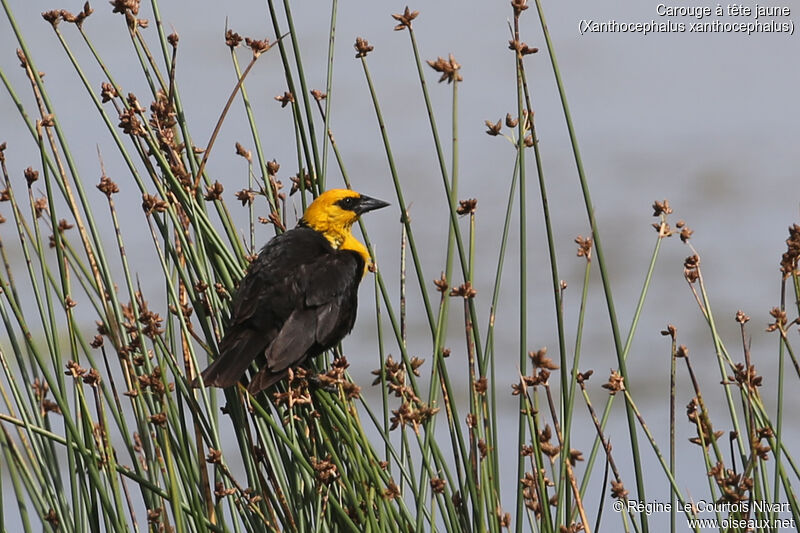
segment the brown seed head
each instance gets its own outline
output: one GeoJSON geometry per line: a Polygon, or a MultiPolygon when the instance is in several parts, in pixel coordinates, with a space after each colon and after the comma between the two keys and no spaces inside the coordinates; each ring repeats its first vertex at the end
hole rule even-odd
{"type": "Polygon", "coordinates": [[[488,384],[486,376],[482,377],[473,384],[473,388],[476,394],[483,395],[487,392],[488,384]]]}
{"type": "Polygon", "coordinates": [[[699,277],[699,269],[700,259],[698,255],[694,254],[694,255],[687,257],[684,262],[684,275],[689,283],[694,283],[699,277]]]}
{"type": "Polygon", "coordinates": [[[519,57],[528,55],[538,53],[539,49],[536,47],[529,47],[526,43],[516,40],[509,40],[509,49],[516,51],[519,57]]]}
{"type": "Polygon", "coordinates": [[[119,188],[116,183],[106,176],[102,176],[100,182],[96,187],[108,197],[110,198],[112,194],[115,194],[119,192],[119,188]]]}
{"type": "Polygon", "coordinates": [[[90,6],[88,2],[86,2],[83,7],[82,11],[75,15],[65,10],[61,10],[60,13],[61,18],[66,22],[76,24],[80,28],[85,20],[89,16],[93,13],[93,9],[90,6]]]}
{"type": "Polygon", "coordinates": [[[670,324],[669,324],[666,329],[661,331],[661,335],[666,336],[668,335],[671,336],[673,340],[676,337],[677,329],[674,325],[670,324]]]}
{"type": "Polygon", "coordinates": [[[374,47],[369,44],[368,41],[360,37],[357,37],[354,47],[357,52],[355,56],[357,58],[364,58],[369,53],[374,50],[374,47]]]}
{"type": "Polygon", "coordinates": [[[276,176],[280,168],[280,164],[274,159],[271,161],[267,162],[267,170],[269,175],[274,177],[275,176],[276,176]]]}
{"type": "Polygon", "coordinates": [[[441,74],[439,82],[447,81],[449,83],[463,81],[463,77],[460,74],[461,65],[456,61],[452,53],[445,59],[439,56],[435,61],[429,60],[427,62],[430,67],[441,74]]]}
{"type": "Polygon", "coordinates": [[[99,373],[95,368],[91,368],[83,377],[83,382],[88,385],[93,387],[97,387],[101,380],[101,377],[99,373]]]}
{"type": "Polygon", "coordinates": [[[252,162],[252,152],[244,148],[243,145],[238,142],[236,142],[235,146],[236,154],[244,158],[249,162],[252,162]]]}
{"type": "Polygon", "coordinates": [[[236,193],[236,198],[241,201],[242,205],[248,205],[253,203],[255,198],[255,192],[251,189],[242,189],[236,193]]]}
{"type": "Polygon", "coordinates": [[[446,485],[446,479],[435,477],[431,479],[430,483],[433,493],[437,494],[441,494],[444,492],[446,485]]]}
{"type": "Polygon", "coordinates": [[[789,228],[789,236],[786,241],[787,251],[783,253],[780,265],[781,270],[784,279],[786,279],[798,271],[798,262],[800,259],[800,225],[795,224],[789,228]]]}
{"type": "Polygon", "coordinates": [[[279,95],[274,97],[275,100],[281,103],[282,108],[286,107],[290,103],[296,102],[292,93],[286,91],[283,95],[279,95]]]}
{"type": "Polygon", "coordinates": [[[34,205],[35,213],[36,218],[40,218],[45,211],[48,211],[48,203],[46,197],[42,196],[42,197],[38,198],[34,201],[34,205]]]}
{"type": "Polygon", "coordinates": [[[772,332],[777,330],[784,331],[787,323],[787,316],[785,311],[778,307],[775,307],[770,310],[770,315],[773,317],[774,321],[769,324],[766,330],[768,332],[772,332]]]}
{"type": "Polygon", "coordinates": [[[240,35],[232,30],[228,29],[225,35],[225,39],[226,45],[230,47],[231,49],[235,48],[239,46],[243,39],[240,35]]]}
{"type": "Polygon", "coordinates": [[[740,387],[747,388],[752,392],[762,385],[763,381],[763,377],[757,374],[755,366],[751,365],[746,369],[744,363],[737,363],[734,367],[734,376],[728,376],[728,380],[732,382],[736,382],[740,387]]]}
{"type": "Polygon", "coordinates": [[[27,167],[24,171],[24,175],[28,186],[30,188],[34,182],[38,180],[39,172],[35,170],[31,167],[27,167]]]}
{"type": "Polygon", "coordinates": [[[64,373],[68,376],[70,376],[74,379],[80,379],[86,374],[87,370],[83,368],[76,362],[70,359],[65,365],[67,369],[64,373]]]}
{"type": "Polygon", "coordinates": [[[27,69],[28,64],[27,59],[24,53],[21,49],[17,49],[16,52],[17,57],[20,62],[20,67],[24,69],[27,69]]]}
{"type": "Polygon", "coordinates": [[[486,133],[491,136],[496,136],[500,134],[502,125],[502,120],[499,120],[495,123],[485,119],[485,124],[487,128],[486,133]]]}
{"type": "Polygon", "coordinates": [[[254,57],[257,58],[263,53],[267,51],[272,47],[268,39],[257,40],[249,38],[245,38],[245,44],[251,48],[254,57]]]}
{"type": "Polygon", "coordinates": [[[527,0],[511,0],[511,5],[514,11],[514,17],[518,17],[523,11],[528,9],[527,0]]]}
{"type": "Polygon", "coordinates": [[[474,298],[477,292],[472,286],[470,282],[466,282],[458,287],[451,289],[450,296],[460,296],[466,299],[474,298]]]}
{"type": "Polygon", "coordinates": [[[44,516],[44,520],[48,522],[54,530],[59,530],[60,522],[58,515],[54,509],[50,508],[44,516]]]}
{"type": "Polygon", "coordinates": [[[591,253],[593,245],[593,240],[591,237],[583,238],[580,234],[574,241],[578,246],[577,257],[585,257],[587,261],[591,261],[591,253]]]}
{"type": "MultiPolygon", "coordinates": [[[[294,194],[301,189],[301,177],[299,172],[298,174],[290,178],[293,184],[290,190],[290,195],[294,194]]],[[[303,188],[307,191],[311,190],[312,186],[312,182],[309,174],[304,171],[302,172],[303,184],[303,188]]]]}
{"type": "Polygon", "coordinates": [[[135,109],[131,108],[126,110],[121,111],[119,117],[120,121],[118,125],[121,128],[125,134],[137,136],[144,136],[146,132],[139,119],[136,115],[135,109]]]}
{"type": "Polygon", "coordinates": [[[327,98],[327,94],[319,90],[315,89],[314,89],[310,91],[310,93],[314,99],[318,102],[326,99],[327,98]]]}
{"type": "Polygon", "coordinates": [[[528,352],[528,355],[531,359],[533,364],[536,368],[540,368],[548,370],[556,370],[560,367],[554,363],[554,361],[546,356],[547,352],[547,348],[543,347],[537,351],[528,352]]]}
{"type": "Polygon", "coordinates": [[[609,391],[610,395],[614,395],[618,392],[625,391],[624,382],[624,377],[620,375],[618,371],[614,370],[611,374],[607,383],[606,383],[601,386],[609,391]]]}
{"type": "Polygon", "coordinates": [[[222,452],[213,448],[209,448],[209,452],[206,458],[206,461],[211,464],[220,464],[222,457],[222,452]]]}
{"type": "Polygon", "coordinates": [[[167,203],[156,196],[143,193],[142,198],[142,207],[146,214],[149,215],[155,212],[163,213],[167,208],[167,203]]]}
{"type": "Polygon", "coordinates": [[[663,202],[655,201],[652,207],[653,207],[654,211],[653,216],[667,215],[673,212],[669,204],[669,201],[665,199],[663,202]]]}
{"type": "Polygon", "coordinates": [[[388,500],[392,500],[401,496],[401,492],[398,486],[394,482],[390,480],[386,488],[383,493],[384,498],[388,500]]]}
{"type": "Polygon", "coordinates": [[[112,13],[116,13],[125,14],[129,11],[131,15],[138,15],[139,9],[140,0],[113,0],[109,2],[113,7],[112,13]]]}
{"type": "Polygon", "coordinates": [[[680,238],[683,243],[687,243],[691,237],[694,232],[695,231],[691,230],[688,226],[683,226],[681,229],[680,234],[680,238]]]}
{"type": "Polygon", "coordinates": [[[206,192],[204,196],[205,200],[210,201],[220,200],[224,188],[219,181],[215,181],[213,185],[208,187],[206,192]]]}
{"type": "Polygon", "coordinates": [[[41,14],[44,20],[48,22],[55,28],[61,20],[61,11],[57,10],[52,10],[50,11],[46,11],[41,14]]]}
{"type": "Polygon", "coordinates": [[[330,485],[340,477],[335,464],[331,461],[331,457],[327,455],[326,459],[320,460],[313,456],[309,459],[314,472],[315,479],[317,482],[317,491],[321,493],[324,487],[330,485]]]}
{"type": "Polygon", "coordinates": [[[220,481],[215,484],[215,489],[214,493],[217,499],[221,499],[227,497],[236,493],[237,489],[233,488],[226,488],[223,482],[220,481]]]}
{"type": "Polygon", "coordinates": [[[459,200],[459,207],[457,208],[457,212],[459,215],[474,214],[476,210],[477,203],[477,199],[473,198],[465,200],[459,200]]]}
{"type": "Polygon", "coordinates": [[[618,499],[622,499],[626,498],[630,491],[625,490],[624,485],[621,481],[611,481],[611,494],[613,498],[618,499]]]}
{"type": "Polygon", "coordinates": [[[392,16],[395,20],[399,22],[394,28],[395,31],[400,31],[407,28],[410,29],[412,28],[412,21],[419,15],[419,11],[410,11],[408,6],[406,6],[404,12],[401,14],[392,14],[392,16]]]}
{"type": "Polygon", "coordinates": [[[116,89],[109,83],[103,82],[101,85],[101,96],[103,104],[109,101],[118,96],[116,89]]]}

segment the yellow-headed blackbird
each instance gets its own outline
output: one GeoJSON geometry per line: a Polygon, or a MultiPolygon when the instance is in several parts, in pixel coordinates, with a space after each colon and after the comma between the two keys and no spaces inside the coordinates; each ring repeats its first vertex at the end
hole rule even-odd
{"type": "Polygon", "coordinates": [[[264,355],[265,363],[249,383],[248,389],[253,395],[281,380],[290,368],[334,346],[352,330],[356,318],[358,286],[370,263],[370,258],[365,246],[352,235],[351,227],[363,213],[384,207],[390,204],[349,190],[335,189],[321,194],[307,209],[296,227],[271,239],[264,247],[240,284],[232,305],[232,312],[226,333],[219,346],[219,357],[201,374],[207,386],[228,387],[238,382],[252,362],[260,355],[264,355]]]}

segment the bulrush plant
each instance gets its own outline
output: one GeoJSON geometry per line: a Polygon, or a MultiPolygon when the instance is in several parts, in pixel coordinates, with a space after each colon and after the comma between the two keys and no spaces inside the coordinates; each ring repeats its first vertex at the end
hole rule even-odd
{"type": "Polygon", "coordinates": [[[461,68],[470,58],[423,53],[415,33],[421,13],[408,8],[392,16],[395,31],[408,35],[413,76],[417,77],[440,184],[436,186],[449,229],[436,250],[420,246],[393,153],[390,134],[369,65],[382,52],[360,36],[353,46],[376,122],[360,126],[379,133],[395,193],[391,203],[400,212],[400,267],[380,262],[365,224],[359,219],[360,234],[374,262],[361,290],[361,301],[373,299],[376,339],[366,353],[336,349],[307,365],[290,368],[281,382],[252,397],[243,382],[222,391],[196,387],[197,372],[217,356],[238,284],[258,250],[257,228],[264,224],[279,234],[292,227],[311,200],[332,187],[334,164],[349,189],[348,154],[336,141],[331,122],[337,3],[332,1],[324,88],[309,88],[290,2],[267,1],[271,39],[245,37],[228,29],[218,46],[229,48],[233,72],[230,94],[203,147],[190,132],[176,70],[210,67],[180,63],[179,33],[166,34],[157,1],[116,0],[98,13],[87,3],[78,14],[56,9],[42,14],[61,50],[27,44],[7,0],[0,0],[18,43],[17,55],[27,81],[17,85],[0,69],[6,99],[20,111],[18,138],[0,144],[3,183],[0,187],[0,316],[6,334],[0,340],[0,486],[0,529],[11,531],[523,531],[665,530],[653,507],[670,514],[672,531],[707,527],[689,520],[713,516],[721,530],[776,529],[779,520],[800,521],[793,485],[800,476],[786,430],[787,390],[800,373],[792,342],[798,321],[800,226],[792,225],[781,267],[781,301],[770,313],[769,333],[778,337],[776,375],[762,377],[749,350],[749,316],[739,310],[741,357],[724,345],[703,279],[701,254],[691,245],[692,231],[683,220],[669,226],[670,202],[654,202],[655,244],[627,333],[620,327],[600,234],[553,46],[540,2],[512,1],[507,58],[516,76],[503,82],[517,90],[504,119],[486,121],[487,142],[509,141],[513,153],[504,216],[493,224],[500,229],[490,291],[478,291],[475,258],[489,253],[475,237],[483,200],[459,196],[459,87],[470,80],[461,68]],[[668,443],[659,443],[636,399],[659,397],[627,372],[627,361],[663,242],[676,234],[689,250],[682,272],[712,341],[720,375],[700,377],[675,325],[664,327],[663,369],[670,368],[670,387],[661,397],[670,407],[668,443]],[[589,233],[574,239],[583,274],[575,323],[565,313],[567,283],[559,274],[557,248],[526,65],[547,55],[562,103],[589,233]],[[527,334],[531,296],[528,275],[529,185],[539,187],[555,317],[554,346],[533,348],[527,334]],[[36,70],[37,55],[62,53],[105,128],[69,138],[50,96],[59,82],[36,70]],[[582,357],[592,272],[599,273],[617,365],[607,374],[582,357]],[[120,66],[107,63],[91,34],[96,21],[119,24],[145,87],[136,94],[116,81],[120,66]],[[279,163],[268,156],[252,108],[266,103],[291,113],[296,163],[279,163]],[[278,55],[286,89],[271,102],[251,101],[246,84],[260,57],[278,55]],[[108,176],[101,156],[99,175],[88,176],[72,155],[71,146],[105,137],[124,164],[108,176]],[[504,286],[518,294],[514,364],[497,364],[510,355],[496,346],[496,316],[504,286]],[[248,129],[233,148],[216,143],[230,109],[241,104],[248,129]],[[449,131],[440,130],[432,97],[431,74],[451,91],[449,131]],[[230,188],[207,171],[211,158],[231,158],[242,165],[230,188]],[[522,42],[521,18],[541,23],[542,50],[522,42]],[[373,383],[354,383],[347,369],[354,361],[375,366],[373,383]],[[122,194],[140,204],[143,218],[126,219],[117,209],[122,194]],[[39,160],[20,161],[14,147],[28,133],[39,160]],[[679,457],[699,456],[706,472],[681,468],[679,457]],[[503,279],[510,250],[518,261],[518,277],[503,279]],[[446,251],[437,275],[425,270],[427,253],[439,258],[446,251]],[[618,414],[628,427],[610,439],[608,424],[618,414]],[[723,406],[706,403],[710,387],[722,387],[723,406]],[[399,272],[399,297],[389,290],[389,272],[399,272]],[[644,475],[645,447],[659,464],[644,475]],[[135,266],[143,253],[153,258],[146,273],[135,266]],[[408,330],[410,312],[421,318],[422,329],[408,330]],[[129,242],[150,244],[132,257],[129,242]],[[656,487],[670,500],[647,500],[656,487]],[[691,397],[680,396],[678,383],[690,385],[691,397]],[[686,489],[699,480],[707,494],[686,489]],[[713,502],[712,510],[698,508],[697,501],[713,502]],[[691,442],[676,437],[689,427],[691,442]]]}

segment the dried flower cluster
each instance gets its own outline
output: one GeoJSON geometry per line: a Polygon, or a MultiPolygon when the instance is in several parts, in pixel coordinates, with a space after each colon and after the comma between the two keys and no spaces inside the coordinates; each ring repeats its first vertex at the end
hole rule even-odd
{"type": "Polygon", "coordinates": [[[276,405],[286,405],[290,410],[296,405],[310,405],[312,401],[309,389],[308,371],[300,366],[296,368],[288,370],[287,389],[285,392],[275,392],[273,395],[276,405]]]}
{"type": "Polygon", "coordinates": [[[683,243],[687,243],[693,234],[695,232],[689,228],[683,220],[679,220],[676,224],[676,226],[680,231],[680,238],[683,243]]]}
{"type": "Polygon", "coordinates": [[[64,373],[76,380],[81,379],[86,384],[95,387],[100,384],[101,378],[99,373],[96,369],[92,368],[88,370],[82,367],[76,362],[70,359],[65,366],[67,370],[64,373]]]}
{"type": "Polygon", "coordinates": [[[654,211],[653,216],[667,215],[672,213],[673,211],[670,206],[669,201],[665,199],[666,200],[660,201],[655,201],[652,206],[654,211]]]}
{"type": "Polygon", "coordinates": [[[713,440],[715,441],[723,435],[725,431],[713,431],[711,422],[701,408],[698,398],[693,398],[687,405],[686,410],[687,416],[690,422],[694,424],[697,430],[698,436],[689,439],[690,442],[699,445],[704,445],[707,449],[713,440]]]}
{"type": "Polygon", "coordinates": [[[112,13],[118,13],[125,14],[128,12],[133,15],[138,15],[139,10],[140,0],[113,0],[110,2],[113,7],[112,13]]]}
{"type": "Polygon", "coordinates": [[[459,200],[459,206],[457,209],[457,213],[460,215],[473,214],[476,212],[477,204],[477,199],[472,198],[465,200],[459,200]]]}
{"type": "Polygon", "coordinates": [[[404,29],[412,29],[412,21],[419,15],[419,11],[411,11],[407,5],[404,11],[402,14],[392,14],[392,16],[398,23],[394,28],[395,31],[400,31],[404,29]]]}
{"type": "Polygon", "coordinates": [[[321,493],[325,487],[330,485],[337,480],[340,476],[336,466],[332,461],[330,454],[324,459],[320,460],[313,456],[309,459],[314,472],[315,479],[317,483],[317,492],[321,493]]]}
{"type": "MultiPolygon", "coordinates": [[[[766,329],[767,332],[772,332],[777,330],[783,333],[786,331],[787,323],[788,319],[787,316],[786,311],[778,307],[775,307],[770,310],[770,314],[773,318],[773,322],[769,323],[766,329]]],[[[793,322],[796,323],[797,319],[793,322]]]]}
{"type": "Polygon", "coordinates": [[[748,388],[749,392],[754,395],[758,394],[757,389],[763,385],[763,377],[757,374],[755,366],[751,364],[746,370],[744,363],[737,363],[734,367],[734,372],[733,376],[728,376],[728,381],[737,383],[740,388],[748,388]]]}
{"type": "Polygon", "coordinates": [[[624,381],[624,377],[617,371],[613,369],[608,380],[602,387],[609,390],[609,394],[613,396],[617,393],[625,390],[624,381]]]}
{"type": "MultiPolygon", "coordinates": [[[[390,354],[384,363],[383,369],[378,369],[371,371],[376,377],[372,384],[372,386],[385,382],[388,391],[396,397],[401,398],[402,402],[399,408],[392,410],[391,430],[411,424],[416,433],[419,433],[419,426],[438,412],[440,408],[434,408],[427,405],[417,396],[412,387],[406,384],[407,369],[402,361],[395,361],[390,354]]],[[[424,363],[423,359],[413,357],[410,361],[411,371],[415,376],[420,376],[419,367],[424,363]]]]}
{"type": "Polygon", "coordinates": [[[473,288],[470,282],[466,282],[458,287],[454,287],[451,291],[450,294],[451,297],[462,297],[465,299],[470,299],[475,297],[477,293],[476,289],[473,288]]]}
{"type": "Polygon", "coordinates": [[[49,386],[46,382],[35,377],[32,387],[36,399],[39,404],[40,412],[42,418],[51,412],[58,414],[61,414],[61,410],[57,403],[47,398],[49,391],[49,386]]]}
{"type": "MultiPolygon", "coordinates": [[[[537,519],[541,517],[542,508],[539,496],[539,482],[532,472],[525,472],[524,476],[520,481],[525,506],[534,513],[537,519]]],[[[543,467],[539,472],[545,486],[548,487],[554,486],[554,483],[546,476],[546,472],[543,467]]]]}
{"type": "Polygon", "coordinates": [[[509,40],[509,49],[516,51],[519,58],[529,55],[533,54],[538,53],[539,49],[536,47],[531,47],[525,43],[518,40],[511,39],[513,40],[509,40]]]}
{"type": "Polygon", "coordinates": [[[370,45],[368,41],[360,37],[357,37],[354,47],[357,51],[356,58],[365,58],[368,53],[374,50],[374,47],[370,45]]]}
{"type": "MultiPolygon", "coordinates": [[[[290,196],[294,194],[301,189],[301,172],[290,178],[292,185],[290,192],[290,196]]],[[[303,188],[307,191],[313,190],[312,189],[313,184],[310,175],[306,172],[302,170],[302,174],[303,188]]]]}
{"type": "Polygon", "coordinates": [[[349,366],[347,359],[343,356],[334,360],[327,372],[315,375],[315,380],[322,386],[327,388],[340,387],[344,393],[347,399],[357,399],[360,395],[360,387],[348,380],[345,375],[345,371],[349,366]]]}
{"type": "Polygon", "coordinates": [[[433,282],[435,286],[437,291],[442,293],[446,292],[449,287],[447,280],[445,276],[444,272],[442,272],[439,279],[435,279],[433,282]]]}
{"type": "Polygon", "coordinates": [[[593,239],[590,237],[585,238],[580,235],[574,241],[578,246],[577,257],[585,257],[588,262],[592,261],[591,260],[591,256],[593,244],[593,239]]]}
{"type": "Polygon", "coordinates": [[[746,501],[750,498],[749,494],[753,487],[753,479],[741,473],[738,474],[730,469],[725,469],[723,463],[718,463],[708,472],[708,476],[713,478],[718,486],[721,490],[722,494],[719,500],[722,502],[736,503],[746,501]]]}
{"type": "Polygon", "coordinates": [[[163,379],[161,367],[157,365],[150,374],[143,374],[138,376],[139,385],[142,391],[149,391],[154,395],[159,398],[163,397],[168,391],[174,391],[174,383],[165,384],[163,379]]]}
{"type": "Polygon", "coordinates": [[[224,188],[222,184],[218,181],[215,181],[213,185],[207,187],[206,192],[204,195],[204,199],[208,201],[216,201],[221,199],[224,188]]]}
{"type": "Polygon", "coordinates": [[[698,255],[694,254],[694,255],[687,257],[684,262],[684,276],[686,280],[690,283],[696,282],[699,278],[700,274],[699,267],[700,263],[700,259],[698,255]]]}
{"type": "Polygon", "coordinates": [[[461,66],[455,59],[453,53],[449,54],[447,59],[439,57],[434,61],[429,59],[427,62],[432,69],[441,74],[439,82],[447,81],[449,83],[464,81],[460,73],[461,66]]]}
{"type": "Polygon", "coordinates": [[[789,228],[789,236],[786,240],[787,250],[782,256],[780,265],[782,274],[785,279],[793,275],[798,275],[798,262],[800,259],[800,225],[795,224],[789,228]]]}
{"type": "Polygon", "coordinates": [[[245,40],[245,44],[251,49],[254,58],[258,58],[261,54],[267,52],[272,46],[268,39],[263,39],[259,40],[246,37],[245,40]]]}

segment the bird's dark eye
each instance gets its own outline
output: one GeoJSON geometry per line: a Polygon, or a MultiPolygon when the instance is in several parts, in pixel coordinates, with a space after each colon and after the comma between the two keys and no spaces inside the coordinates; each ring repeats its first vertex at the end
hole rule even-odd
{"type": "Polygon", "coordinates": [[[356,203],[356,198],[354,197],[347,197],[342,199],[337,202],[338,205],[344,209],[351,210],[355,207],[356,203]]]}

